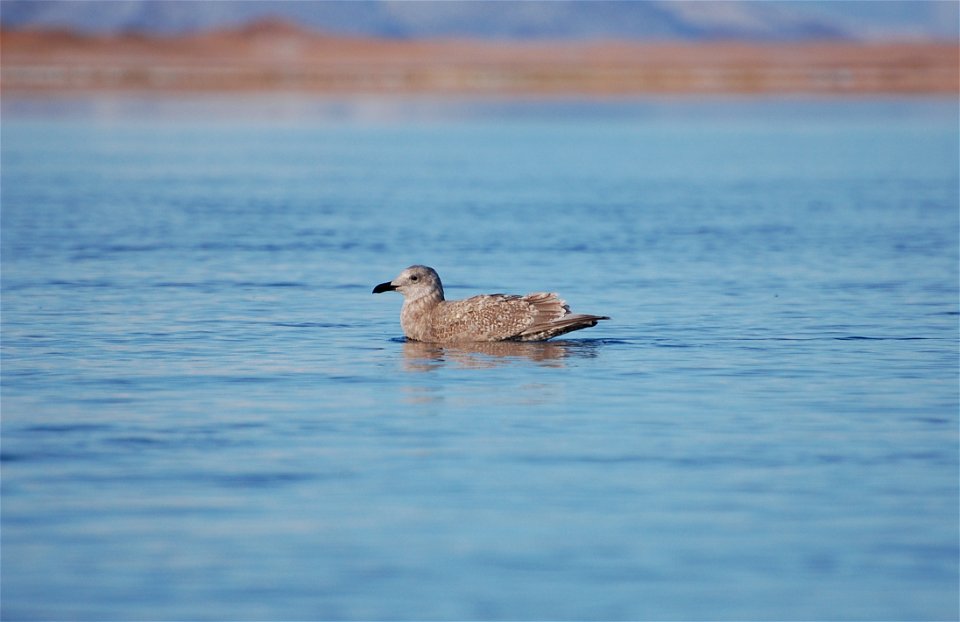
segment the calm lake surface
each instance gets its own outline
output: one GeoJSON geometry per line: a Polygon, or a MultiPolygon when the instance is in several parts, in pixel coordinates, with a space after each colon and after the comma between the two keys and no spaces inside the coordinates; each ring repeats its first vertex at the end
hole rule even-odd
{"type": "Polygon", "coordinates": [[[4,620],[557,619],[832,619],[891,620],[958,619],[958,139],[956,100],[663,100],[606,102],[326,101],[295,98],[16,100],[4,97],[2,124],[2,614],[4,620]],[[450,297],[555,290],[577,311],[610,315],[613,320],[544,344],[469,348],[405,343],[399,325],[400,296],[370,291],[414,262],[436,267],[450,297]]]}

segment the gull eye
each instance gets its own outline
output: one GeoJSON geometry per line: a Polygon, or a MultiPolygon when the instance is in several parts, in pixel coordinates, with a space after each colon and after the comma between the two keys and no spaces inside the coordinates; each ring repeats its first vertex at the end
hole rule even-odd
{"type": "Polygon", "coordinates": [[[418,281],[418,277],[419,278],[417,275],[412,275],[410,278],[410,280],[414,282],[418,281]]]}

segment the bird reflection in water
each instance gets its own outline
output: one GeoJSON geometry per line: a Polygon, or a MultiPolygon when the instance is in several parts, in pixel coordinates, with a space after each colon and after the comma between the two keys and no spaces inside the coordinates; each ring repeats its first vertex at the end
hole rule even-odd
{"type": "Polygon", "coordinates": [[[596,344],[586,341],[520,342],[511,341],[452,344],[438,344],[408,340],[403,343],[404,366],[406,370],[422,372],[431,371],[443,365],[451,364],[463,368],[479,369],[529,363],[533,363],[540,366],[560,368],[565,366],[565,359],[572,357],[596,357],[596,344]]]}

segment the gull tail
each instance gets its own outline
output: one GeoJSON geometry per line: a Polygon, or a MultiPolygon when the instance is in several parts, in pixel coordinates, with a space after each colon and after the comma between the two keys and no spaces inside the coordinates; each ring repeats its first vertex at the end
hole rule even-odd
{"type": "Polygon", "coordinates": [[[536,316],[534,322],[514,338],[521,341],[539,341],[549,339],[572,331],[595,326],[601,320],[608,320],[610,317],[586,314],[571,314],[569,308],[563,300],[551,293],[536,293],[522,297],[536,309],[536,316]]]}
{"type": "Polygon", "coordinates": [[[527,341],[536,341],[549,339],[573,331],[596,326],[599,321],[604,320],[609,320],[609,316],[601,316],[585,314],[570,314],[544,325],[530,327],[519,336],[520,340],[527,341]]]}

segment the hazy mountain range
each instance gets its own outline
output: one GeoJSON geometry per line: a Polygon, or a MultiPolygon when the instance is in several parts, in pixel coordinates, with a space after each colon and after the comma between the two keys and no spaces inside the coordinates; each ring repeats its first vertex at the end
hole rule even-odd
{"type": "Polygon", "coordinates": [[[708,40],[731,39],[766,41],[916,39],[958,39],[959,4],[956,0],[904,1],[849,1],[845,0],[771,1],[724,0],[712,1],[648,0],[634,1],[461,1],[439,2],[387,0],[332,1],[236,0],[211,1],[153,0],[1,0],[0,23],[4,28],[62,28],[94,33],[140,32],[154,34],[173,34],[234,27],[265,18],[280,18],[311,29],[340,34],[397,38],[462,37],[493,39],[586,39],[614,38],[638,40],[708,40]]]}

